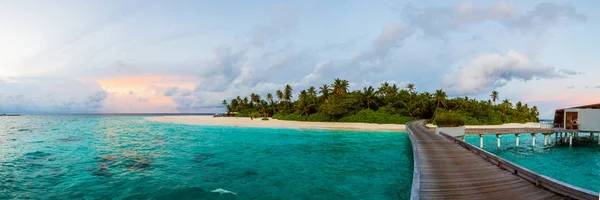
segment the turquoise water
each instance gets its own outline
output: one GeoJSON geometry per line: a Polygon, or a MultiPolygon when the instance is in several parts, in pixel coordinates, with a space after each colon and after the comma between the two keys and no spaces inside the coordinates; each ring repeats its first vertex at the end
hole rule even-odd
{"type": "MultiPolygon", "coordinates": [[[[515,147],[515,135],[501,135],[501,148],[497,149],[497,141],[495,135],[488,135],[484,136],[484,149],[505,159],[539,173],[558,180],[583,188],[593,191],[600,192],[600,146],[597,141],[597,134],[592,142],[589,139],[589,133],[581,133],[579,138],[574,140],[574,144],[571,148],[568,145],[551,143],[552,144],[544,146],[543,141],[543,135],[537,133],[535,149],[531,146],[532,138],[530,134],[521,134],[519,138],[519,147],[515,147]]],[[[475,135],[466,137],[466,141],[476,146],[479,146],[479,136],[475,135]]],[[[553,135],[551,141],[555,141],[553,135]]]]}
{"type": "Polygon", "coordinates": [[[0,117],[0,199],[182,199],[405,199],[409,197],[412,178],[412,152],[409,138],[406,133],[394,132],[353,132],[286,129],[272,129],[184,125],[150,122],[139,116],[68,116],[36,116],[0,117]],[[238,194],[212,192],[220,188],[238,194]]]}

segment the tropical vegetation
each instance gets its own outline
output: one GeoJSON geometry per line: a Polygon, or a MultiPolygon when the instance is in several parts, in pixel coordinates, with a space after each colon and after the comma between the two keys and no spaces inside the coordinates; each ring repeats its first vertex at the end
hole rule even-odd
{"type": "Polygon", "coordinates": [[[237,112],[238,117],[256,116],[270,117],[283,120],[336,122],[354,122],[402,124],[414,119],[435,119],[441,116],[440,120],[460,118],[459,122],[448,122],[452,123],[462,123],[469,125],[515,123],[537,122],[539,113],[536,106],[531,107],[520,102],[514,104],[506,98],[502,102],[496,103],[500,97],[497,91],[492,92],[489,100],[480,100],[463,97],[448,98],[446,92],[440,89],[433,93],[425,92],[418,92],[414,84],[408,84],[404,89],[395,84],[385,82],[376,87],[371,86],[351,91],[349,81],[336,78],[333,83],[323,85],[318,88],[312,86],[297,92],[297,98],[294,98],[294,91],[291,85],[287,84],[282,90],[277,90],[274,94],[268,93],[264,99],[258,94],[253,93],[246,97],[238,97],[228,100],[223,100],[222,104],[226,107],[228,112],[237,112]]]}

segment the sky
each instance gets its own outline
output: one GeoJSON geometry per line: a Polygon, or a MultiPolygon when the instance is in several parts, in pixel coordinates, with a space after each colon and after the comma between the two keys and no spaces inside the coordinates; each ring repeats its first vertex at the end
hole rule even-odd
{"type": "Polygon", "coordinates": [[[600,103],[600,58],[597,54],[600,43],[600,4],[592,0],[570,1],[441,1],[335,0],[329,1],[309,0],[287,1],[262,0],[256,1],[206,1],[64,0],[48,1],[26,0],[0,0],[0,113],[145,113],[214,112],[223,111],[221,100],[257,93],[264,96],[290,83],[296,91],[333,82],[337,78],[349,80],[351,91],[370,85],[378,85],[385,81],[404,87],[407,83],[414,83],[420,92],[444,89],[449,96],[488,99],[492,90],[498,90],[500,98],[539,106],[542,118],[552,118],[554,109],[584,104],[600,103]]]}

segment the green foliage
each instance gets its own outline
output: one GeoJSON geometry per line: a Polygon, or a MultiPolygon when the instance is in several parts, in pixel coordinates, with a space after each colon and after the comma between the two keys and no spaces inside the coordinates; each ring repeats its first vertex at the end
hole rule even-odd
{"type": "Polygon", "coordinates": [[[347,115],[352,114],[362,109],[363,105],[363,102],[359,95],[350,93],[352,94],[340,95],[334,95],[332,96],[322,104],[320,108],[320,112],[327,115],[332,116],[336,118],[340,118],[347,115]]]}
{"type": "Polygon", "coordinates": [[[257,113],[257,110],[253,108],[249,109],[246,109],[238,112],[236,116],[237,117],[251,117],[249,116],[253,113],[257,113]]]}
{"type": "Polygon", "coordinates": [[[256,118],[260,116],[260,113],[258,112],[253,112],[249,114],[249,118],[250,117],[256,118]]]}
{"type": "Polygon", "coordinates": [[[293,114],[289,114],[283,117],[283,120],[300,121],[307,121],[305,120],[309,117],[305,116],[301,116],[295,113],[291,113],[293,114]]]}
{"type": "Polygon", "coordinates": [[[272,118],[274,119],[283,120],[283,119],[285,115],[284,113],[277,113],[273,115],[272,118]]]}
{"type": "Polygon", "coordinates": [[[457,113],[451,112],[442,112],[438,114],[437,114],[434,121],[437,126],[442,127],[457,127],[462,126],[465,124],[465,120],[463,116],[457,113]]]}
{"type": "Polygon", "coordinates": [[[266,117],[264,117],[263,116],[262,121],[268,121],[270,119],[266,117]]]}
{"type": "Polygon", "coordinates": [[[397,114],[391,114],[384,111],[380,109],[379,111],[374,111],[369,109],[365,109],[360,111],[354,115],[344,117],[339,120],[339,122],[359,122],[366,123],[389,124],[404,124],[411,121],[415,119],[411,117],[402,116],[397,114]]]}
{"type": "Polygon", "coordinates": [[[466,125],[487,125],[509,123],[537,122],[539,113],[536,106],[531,107],[520,102],[513,103],[506,99],[500,101],[500,95],[497,91],[491,92],[490,100],[480,100],[463,97],[449,98],[445,91],[437,90],[432,93],[419,91],[413,83],[404,88],[392,83],[384,82],[377,87],[369,86],[352,91],[350,82],[342,79],[336,79],[333,83],[323,85],[318,88],[313,87],[294,89],[288,84],[271,94],[264,94],[266,100],[261,99],[261,94],[252,93],[249,97],[238,97],[222,102],[223,107],[232,112],[238,112],[238,117],[259,116],[271,116],[275,119],[284,120],[319,121],[336,121],[402,124],[411,119],[428,119],[435,118],[436,113],[441,115],[450,112],[461,117],[466,125]],[[298,95],[296,100],[293,95],[295,90],[298,95]]]}
{"type": "Polygon", "coordinates": [[[307,119],[307,121],[318,122],[335,122],[336,120],[336,119],[328,115],[323,114],[319,113],[313,113],[315,114],[311,114],[307,119]]]}

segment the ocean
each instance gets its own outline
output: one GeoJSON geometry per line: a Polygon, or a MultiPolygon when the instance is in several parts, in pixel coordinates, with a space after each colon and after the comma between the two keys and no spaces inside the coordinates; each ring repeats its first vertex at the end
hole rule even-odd
{"type": "Polygon", "coordinates": [[[143,116],[95,115],[25,115],[16,117],[0,116],[0,199],[407,199],[410,195],[413,167],[411,143],[407,134],[403,132],[362,132],[317,130],[188,125],[153,122],[147,120],[143,116]]]}
{"type": "MultiPolygon", "coordinates": [[[[501,135],[501,147],[497,149],[497,141],[495,135],[484,135],[484,149],[507,160],[546,176],[550,177],[569,184],[596,192],[600,192],[600,146],[597,141],[597,135],[592,142],[589,139],[589,133],[581,133],[579,138],[574,139],[574,143],[571,147],[567,144],[556,144],[553,135],[551,144],[544,146],[543,134],[536,134],[536,146],[532,147],[532,138],[530,134],[521,134],[519,138],[519,148],[515,144],[516,135],[501,135]]],[[[479,145],[479,135],[470,135],[466,137],[466,141],[478,147],[479,145]]]]}

